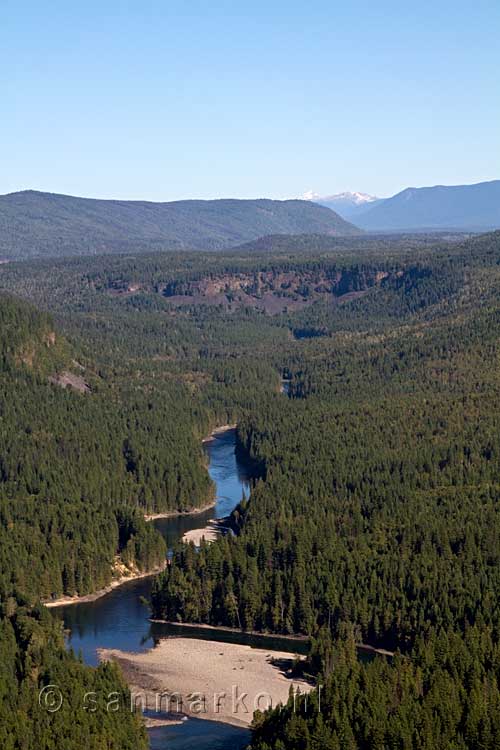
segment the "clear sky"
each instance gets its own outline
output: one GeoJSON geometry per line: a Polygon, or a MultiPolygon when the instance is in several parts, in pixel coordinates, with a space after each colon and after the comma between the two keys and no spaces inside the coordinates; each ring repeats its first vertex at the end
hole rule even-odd
{"type": "Polygon", "coordinates": [[[500,178],[500,4],[499,0],[420,0],[411,3],[404,0],[330,0],[245,2],[146,0],[119,2],[115,0],[0,0],[0,194],[28,188],[86,196],[170,200],[192,197],[296,197],[310,189],[323,195],[352,189],[387,196],[407,186],[468,183],[500,178]]]}

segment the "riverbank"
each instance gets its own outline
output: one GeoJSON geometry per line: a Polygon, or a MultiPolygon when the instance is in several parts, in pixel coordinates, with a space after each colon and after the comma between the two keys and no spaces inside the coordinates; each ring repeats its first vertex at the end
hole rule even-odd
{"type": "Polygon", "coordinates": [[[211,441],[218,435],[225,432],[236,429],[238,424],[233,423],[231,424],[227,424],[219,426],[214,428],[208,436],[202,439],[202,443],[204,444],[211,441]]]}
{"type": "Polygon", "coordinates": [[[185,543],[194,543],[198,548],[203,540],[208,543],[215,541],[222,533],[223,524],[217,519],[211,519],[205,527],[190,530],[184,533],[182,540],[185,543]]]}
{"type": "MultiPolygon", "coordinates": [[[[45,606],[49,608],[61,607],[74,604],[91,603],[107,595],[117,588],[130,582],[158,574],[166,567],[166,560],[165,563],[148,572],[117,576],[109,585],[87,595],[64,596],[44,602],[45,606]]],[[[145,514],[144,518],[147,522],[171,518],[185,518],[202,514],[215,507],[216,503],[215,497],[202,506],[182,511],[171,510],[159,513],[145,514]]],[[[193,530],[193,541],[199,546],[202,537],[212,542],[219,533],[218,521],[210,521],[208,526],[193,530]]],[[[218,435],[236,428],[235,424],[226,424],[215,428],[203,441],[205,443],[209,442],[218,435]]],[[[191,537],[186,540],[191,542],[191,537]]]]}
{"type": "MultiPolygon", "coordinates": [[[[159,519],[176,518],[204,513],[216,506],[216,500],[214,497],[211,501],[200,507],[194,507],[188,510],[182,511],[168,511],[151,514],[146,514],[144,517],[146,521],[151,521],[159,519]]],[[[210,442],[218,436],[228,431],[236,429],[237,424],[225,424],[214,428],[207,437],[202,439],[202,445],[210,442]]],[[[215,538],[212,534],[208,534],[207,541],[210,536],[210,542],[215,538]]],[[[209,532],[208,527],[202,530],[209,532]]],[[[190,538],[185,541],[193,541],[195,540],[190,538]]],[[[195,545],[200,543],[196,540],[195,545]]],[[[210,520],[209,524],[214,523],[210,520]]]]}
{"type": "Polygon", "coordinates": [[[130,575],[121,577],[111,581],[109,585],[95,592],[86,595],[64,596],[56,599],[43,602],[44,606],[48,608],[53,608],[76,604],[93,602],[110,593],[115,589],[127,583],[156,575],[163,571],[166,566],[166,560],[162,565],[146,572],[134,573],[130,575]]]}
{"type": "Polygon", "coordinates": [[[238,628],[220,625],[221,626],[214,626],[206,624],[189,623],[169,621],[158,619],[150,618],[150,622],[160,624],[165,624],[188,630],[198,630],[217,631],[240,635],[246,635],[267,638],[278,638],[282,640],[299,643],[306,643],[310,640],[308,636],[296,634],[287,634],[269,633],[258,631],[244,631],[238,628]]]}
{"type": "MultiPolygon", "coordinates": [[[[292,643],[303,644],[309,642],[310,638],[306,635],[294,634],[289,634],[269,633],[258,631],[244,631],[236,627],[222,626],[215,626],[204,624],[176,622],[150,618],[150,622],[157,624],[162,624],[174,626],[177,628],[194,631],[201,630],[210,631],[265,638],[276,638],[282,641],[289,641],[292,643]]],[[[356,647],[359,652],[369,655],[376,655],[391,658],[395,656],[395,652],[393,651],[363,643],[357,643],[356,647]]]]}
{"type": "Polygon", "coordinates": [[[181,725],[183,722],[183,717],[173,718],[152,717],[148,715],[144,715],[143,718],[146,729],[153,729],[166,726],[172,726],[181,725]]]}
{"type": "Polygon", "coordinates": [[[287,703],[291,685],[303,693],[311,691],[313,686],[303,680],[291,678],[290,672],[296,659],[291,653],[252,648],[248,646],[188,638],[168,638],[163,640],[154,648],[142,653],[132,653],[111,649],[99,649],[99,660],[112,660],[119,664],[134,696],[141,695],[149,711],[155,710],[160,700],[160,709],[175,709],[188,716],[219,721],[237,726],[250,726],[254,710],[265,710],[270,704],[287,703]]]}
{"type": "Polygon", "coordinates": [[[195,507],[191,509],[182,511],[168,511],[152,514],[148,514],[144,515],[144,519],[149,522],[160,519],[171,518],[177,518],[181,517],[201,514],[213,508],[216,504],[216,500],[214,499],[208,503],[200,507],[195,507]]]}
{"type": "Polygon", "coordinates": [[[377,655],[385,657],[391,658],[395,656],[395,652],[382,648],[378,648],[367,644],[361,643],[357,643],[356,647],[360,652],[368,654],[377,655]]]}
{"type": "MultiPolygon", "coordinates": [[[[194,507],[188,510],[180,511],[173,510],[151,514],[145,514],[144,518],[147,521],[151,521],[159,519],[174,518],[185,516],[200,514],[205,512],[215,507],[216,503],[216,499],[214,497],[211,501],[200,507],[194,507]]],[[[236,429],[237,424],[226,424],[214,428],[207,437],[202,439],[202,445],[212,441],[217,436],[231,430],[236,429]]]]}

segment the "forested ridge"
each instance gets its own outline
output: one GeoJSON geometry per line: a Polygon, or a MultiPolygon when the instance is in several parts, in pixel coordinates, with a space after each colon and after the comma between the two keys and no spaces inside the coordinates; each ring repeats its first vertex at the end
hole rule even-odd
{"type": "Polygon", "coordinates": [[[310,232],[347,236],[358,235],[363,233],[330,209],[305,200],[239,200],[231,199],[160,202],[92,199],[29,190],[0,196],[0,258],[61,257],[81,255],[130,252],[137,253],[164,250],[194,249],[207,250],[225,248],[255,239],[265,234],[280,232],[290,234],[310,232]]]}
{"type": "Polygon", "coordinates": [[[499,206],[500,202],[500,180],[493,180],[469,185],[445,186],[441,185],[417,188],[409,187],[391,197],[379,202],[353,217],[364,229],[376,231],[382,229],[387,231],[416,228],[447,227],[465,227],[485,231],[499,226],[500,218],[499,206]]]}
{"type": "Polygon", "coordinates": [[[152,604],[155,617],[310,636],[312,646],[306,669],[324,686],[321,711],[304,707],[256,717],[253,745],[257,750],[327,748],[495,748],[500,744],[499,723],[499,405],[500,233],[495,233],[457,243],[380,239],[329,251],[280,239],[278,251],[243,258],[240,253],[130,256],[9,264],[1,269],[1,287],[36,304],[40,314],[6,296],[2,303],[16,330],[36,333],[2,344],[4,382],[22,395],[5,399],[2,413],[13,434],[2,446],[2,532],[9,548],[1,565],[6,596],[12,585],[53,592],[56,581],[84,580],[84,586],[104,582],[118,548],[122,555],[163,554],[142,519],[143,512],[201,504],[211,495],[199,441],[215,424],[238,422],[238,449],[254,462],[258,475],[249,501],[241,503],[230,520],[235,533],[199,550],[181,545],[155,587],[152,604]],[[362,641],[399,652],[395,659],[359,663],[353,644],[362,641]],[[82,394],[49,381],[50,376],[76,367],[91,390],[82,394]],[[28,582],[22,548],[29,538],[30,554],[46,554],[45,562],[28,582]],[[192,291],[221,281],[217,299],[199,299],[192,291]],[[264,295],[289,298],[288,306],[259,308],[264,295]],[[86,569],[72,569],[70,551],[76,544],[86,569]],[[92,496],[98,524],[81,510],[92,496]],[[33,534],[42,498],[49,498],[38,531],[33,534]],[[236,299],[234,279],[244,277],[246,288],[236,299]],[[124,551],[144,533],[150,535],[138,549],[124,551]],[[288,397],[279,391],[281,377],[289,379],[288,397]],[[171,292],[186,298],[181,306],[172,305],[171,292]],[[47,422],[55,439],[47,442],[44,430],[47,422]],[[76,535],[65,546],[63,528],[76,535]]]}

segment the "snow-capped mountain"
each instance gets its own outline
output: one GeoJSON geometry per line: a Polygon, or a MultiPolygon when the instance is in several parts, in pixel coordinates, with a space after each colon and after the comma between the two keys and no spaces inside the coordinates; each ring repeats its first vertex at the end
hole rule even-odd
{"type": "Polygon", "coordinates": [[[338,194],[327,196],[322,196],[312,191],[308,191],[302,196],[304,200],[309,200],[332,209],[344,218],[352,218],[367,209],[372,207],[377,203],[382,201],[375,196],[360,192],[343,192],[338,194]]]}
{"type": "Polygon", "coordinates": [[[448,186],[439,185],[419,188],[411,187],[405,189],[389,198],[382,199],[360,192],[345,192],[328,196],[322,196],[312,191],[305,193],[303,199],[328,207],[346,220],[366,231],[386,232],[452,229],[481,230],[496,229],[500,228],[500,179],[476,184],[448,186]]]}

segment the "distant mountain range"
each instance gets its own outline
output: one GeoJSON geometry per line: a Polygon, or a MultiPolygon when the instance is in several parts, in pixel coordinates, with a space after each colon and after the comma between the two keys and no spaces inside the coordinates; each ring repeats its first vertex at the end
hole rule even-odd
{"type": "MultiPolygon", "coordinates": [[[[472,185],[408,188],[390,198],[382,199],[359,192],[322,197],[312,192],[297,200],[189,200],[164,203],[90,199],[33,191],[26,191],[0,196],[0,259],[10,259],[129,252],[137,253],[164,250],[209,250],[230,248],[271,235],[325,235],[329,237],[354,237],[366,232],[401,233],[443,230],[479,231],[500,228],[500,180],[472,185]]],[[[305,241],[303,237],[297,242],[302,248],[305,241]]]]}
{"type": "Polygon", "coordinates": [[[382,199],[360,192],[345,192],[329,196],[321,196],[318,194],[310,191],[304,194],[303,198],[317,203],[333,210],[345,219],[351,220],[355,220],[356,216],[379,203],[382,199]]]}
{"type": "Polygon", "coordinates": [[[500,227],[500,180],[471,185],[453,186],[441,186],[418,188],[408,188],[394,196],[379,203],[357,217],[357,223],[367,230],[396,231],[404,229],[408,230],[457,229],[486,230],[500,227]]]}
{"type": "Polygon", "coordinates": [[[311,193],[305,194],[309,199],[333,209],[341,216],[351,219],[359,226],[368,231],[415,231],[444,229],[477,230],[481,231],[500,227],[500,180],[469,185],[408,188],[390,198],[381,199],[361,193],[344,193],[334,196],[321,197],[311,193]]]}
{"type": "Polygon", "coordinates": [[[0,196],[0,258],[11,259],[41,256],[68,256],[98,253],[143,252],[166,249],[223,249],[254,240],[264,235],[313,233],[334,236],[349,236],[360,234],[359,230],[328,208],[310,201],[300,200],[191,200],[162,203],[131,201],[89,199],[34,191],[25,191],[0,196]]]}

